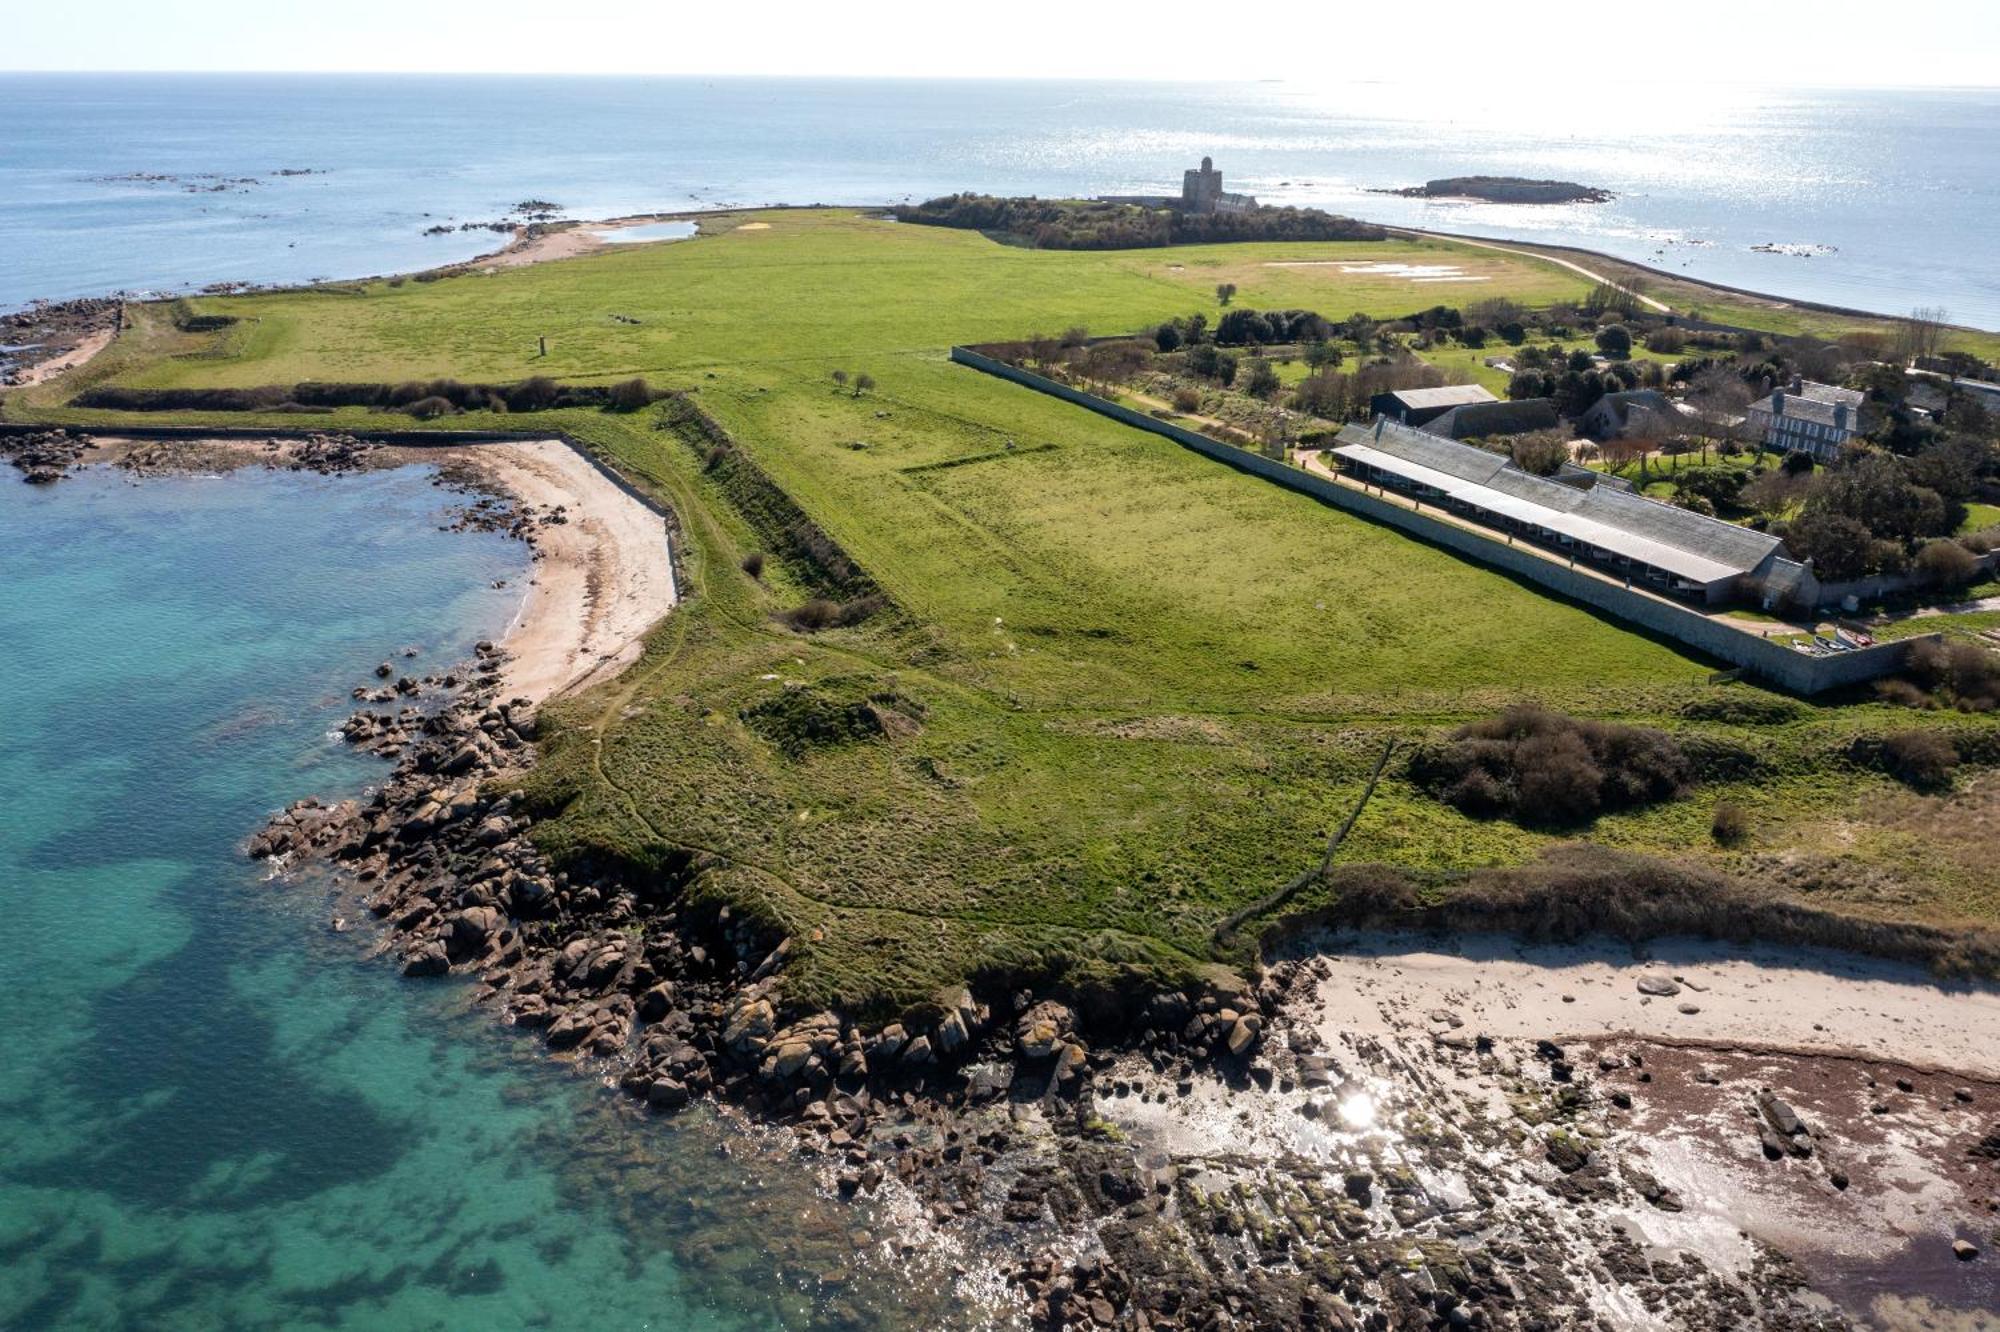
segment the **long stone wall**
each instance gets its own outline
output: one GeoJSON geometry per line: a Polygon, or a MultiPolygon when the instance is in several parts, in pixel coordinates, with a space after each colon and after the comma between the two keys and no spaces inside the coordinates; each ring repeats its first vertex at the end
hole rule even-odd
{"type": "Polygon", "coordinates": [[[963,347],[952,348],[952,361],[1055,396],[1136,428],[1159,434],[1203,455],[1509,573],[1737,667],[1780,688],[1805,696],[1858,684],[1897,672],[1914,639],[1814,657],[1718,622],[1693,610],[1547,559],[1526,547],[1511,545],[1450,522],[1412,510],[1035,374],[963,347]]]}

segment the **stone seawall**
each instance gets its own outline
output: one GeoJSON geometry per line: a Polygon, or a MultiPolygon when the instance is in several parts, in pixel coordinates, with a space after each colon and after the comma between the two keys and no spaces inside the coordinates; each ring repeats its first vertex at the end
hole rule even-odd
{"type": "Polygon", "coordinates": [[[1283,463],[1150,416],[963,347],[952,348],[952,361],[1063,399],[1136,428],[1158,434],[1206,456],[1533,582],[1558,594],[1675,641],[1790,692],[1805,696],[1864,683],[1899,671],[1914,639],[1814,657],[1718,622],[1696,611],[1548,559],[1525,547],[1509,545],[1453,523],[1404,508],[1283,463]]]}

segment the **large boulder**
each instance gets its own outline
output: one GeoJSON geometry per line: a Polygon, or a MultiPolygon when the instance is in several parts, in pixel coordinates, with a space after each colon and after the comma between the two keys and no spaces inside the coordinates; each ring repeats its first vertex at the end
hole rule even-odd
{"type": "Polygon", "coordinates": [[[746,1053],[762,1049],[775,1029],[776,1015],[773,1005],[765,998],[746,998],[740,1000],[725,1026],[722,1037],[724,1044],[735,1050],[746,1053]]]}
{"type": "Polygon", "coordinates": [[[450,969],[450,962],[443,944],[435,940],[429,940],[413,946],[404,956],[403,975],[411,977],[425,977],[445,974],[450,969]]]}
{"type": "Polygon", "coordinates": [[[1054,1057],[1073,1027],[1075,1017],[1066,1006],[1053,1001],[1046,1001],[1035,1005],[1022,1015],[1016,1026],[1016,1048],[1023,1059],[1038,1061],[1054,1057]]]}

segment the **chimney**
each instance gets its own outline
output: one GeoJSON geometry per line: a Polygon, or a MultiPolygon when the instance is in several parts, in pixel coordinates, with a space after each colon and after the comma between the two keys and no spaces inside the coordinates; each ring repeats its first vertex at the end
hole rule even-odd
{"type": "Polygon", "coordinates": [[[1803,380],[1801,375],[1794,375],[1790,382],[1790,391],[1794,393],[1803,393],[1803,380]]]}
{"type": "Polygon", "coordinates": [[[1773,417],[1782,417],[1784,412],[1786,396],[1783,390],[1773,392],[1771,396],[1772,408],[1773,417]]]}
{"type": "Polygon", "coordinates": [[[1848,430],[1848,405],[1844,404],[1835,404],[1834,413],[1834,421],[1836,429],[1844,433],[1848,430]]]}
{"type": "Polygon", "coordinates": [[[1374,437],[1378,442],[1381,437],[1385,416],[1378,414],[1375,421],[1374,430],[1374,437]]]}

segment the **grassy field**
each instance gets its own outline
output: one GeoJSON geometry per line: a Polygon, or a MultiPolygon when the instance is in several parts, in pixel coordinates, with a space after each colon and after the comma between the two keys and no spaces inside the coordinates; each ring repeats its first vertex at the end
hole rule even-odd
{"type": "MultiPolygon", "coordinates": [[[[1682,710],[1718,693],[1707,663],[1468,563],[1069,406],[946,362],[948,345],[1065,328],[1125,331],[1201,305],[1216,272],[1230,273],[1243,304],[1386,314],[1435,303],[1437,288],[1353,266],[1410,261],[1412,245],[1263,245],[1101,254],[1014,250],[969,234],[795,210],[696,239],[502,272],[200,302],[241,322],[218,334],[183,335],[156,306],[81,381],[173,386],[419,378],[613,380],[638,374],[690,392],[762,474],[856,560],[894,604],[856,627],[802,635],[780,621],[817,578],[741,478],[661,408],[536,414],[535,424],[570,432],[676,508],[684,526],[689,595],[625,677],[552,709],[544,762],[528,781],[550,850],[695,876],[693,889],[783,925],[801,944],[789,981],[799,998],[893,1009],[967,975],[1094,977],[1130,965],[1184,972],[1209,962],[1215,921],[1312,864],[1386,739],[1408,742],[1528,695],[1574,711],[1711,732],[1765,756],[1756,771],[1654,812],[1603,820],[1589,835],[1610,845],[1721,859],[1706,837],[1710,805],[1725,795],[1756,807],[1759,855],[1850,855],[1822,836],[1828,821],[1864,816],[1892,786],[1844,765],[1853,735],[1922,718],[1876,705],[1804,708],[1774,728],[1694,726],[1682,710]],[[880,388],[859,399],[832,386],[832,369],[870,372],[880,388]],[[739,567],[754,549],[771,553],[761,581],[739,567]]],[[[1446,889],[1467,868],[1527,861],[1559,838],[1463,817],[1421,795],[1395,769],[1343,857],[1412,866],[1446,889]]],[[[1542,301],[1577,295],[1580,279],[1524,259],[1425,245],[1423,262],[1479,265],[1485,293],[1542,301]]],[[[1966,875],[1936,871],[1906,887],[1905,910],[1992,917],[2000,902],[1966,875]]],[[[9,398],[7,412],[105,425],[111,418],[64,406],[69,384],[9,398]]],[[[350,411],[268,420],[289,427],[412,423],[350,411]]],[[[475,414],[442,425],[523,427],[526,419],[475,414]]],[[[1891,866],[1901,842],[1864,843],[1891,866]]]]}

